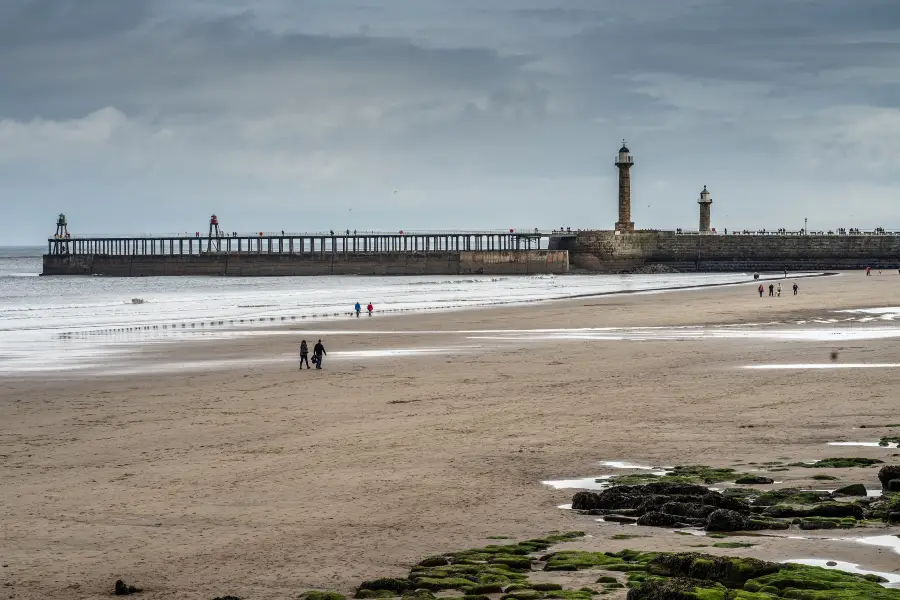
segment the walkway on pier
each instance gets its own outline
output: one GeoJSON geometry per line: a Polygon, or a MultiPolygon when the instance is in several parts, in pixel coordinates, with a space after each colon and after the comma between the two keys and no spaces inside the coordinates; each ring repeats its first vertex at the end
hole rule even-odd
{"type": "Polygon", "coordinates": [[[322,255],[340,253],[351,254],[430,253],[472,251],[520,251],[548,249],[550,237],[575,237],[575,232],[507,231],[474,232],[440,231],[387,233],[379,232],[273,233],[239,234],[215,237],[183,234],[114,236],[100,235],[78,235],[48,239],[48,254],[151,256],[218,254],[289,254],[322,255]]]}

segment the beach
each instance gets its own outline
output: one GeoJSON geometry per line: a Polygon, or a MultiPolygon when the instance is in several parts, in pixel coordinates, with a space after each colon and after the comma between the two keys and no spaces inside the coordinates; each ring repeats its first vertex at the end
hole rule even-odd
{"type": "MultiPolygon", "coordinates": [[[[291,598],[311,587],[349,592],[363,579],[401,575],[424,556],[486,544],[490,535],[522,540],[555,531],[582,530],[591,536],[571,546],[599,550],[689,548],[697,539],[665,529],[641,528],[641,539],[612,540],[624,527],[557,508],[571,500],[574,489],[557,489],[541,482],[610,474],[600,461],[625,461],[644,466],[697,464],[723,467],[844,456],[876,458],[897,464],[900,450],[880,447],[829,447],[828,442],[871,442],[888,430],[875,428],[898,421],[895,391],[900,375],[894,364],[900,363],[900,326],[891,321],[896,312],[837,312],[897,306],[900,276],[854,273],[798,279],[800,294],[792,296],[788,277],[782,297],[758,297],[755,282],[666,292],[618,294],[451,310],[420,311],[309,323],[281,322],[216,337],[149,344],[114,369],[10,374],[0,380],[3,527],[2,578],[12,598],[107,596],[116,578],[144,587],[142,598],[291,598]],[[322,371],[297,370],[299,340],[322,338],[328,353],[322,371]]],[[[898,556],[891,548],[844,541],[810,541],[766,536],[737,554],[768,559],[817,558],[847,561],[875,571],[895,572],[898,556]]],[[[833,469],[841,479],[877,488],[876,469],[833,469]]],[[[810,469],[796,468],[778,474],[783,485],[811,486],[810,469]]],[[[869,534],[900,533],[898,527],[869,534]]]]}

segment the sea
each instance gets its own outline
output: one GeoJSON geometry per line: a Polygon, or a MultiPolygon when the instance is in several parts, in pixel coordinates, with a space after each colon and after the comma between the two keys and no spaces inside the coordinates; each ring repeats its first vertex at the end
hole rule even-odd
{"type": "Polygon", "coordinates": [[[753,280],[750,273],[723,274],[464,276],[371,277],[367,276],[277,277],[165,277],[115,278],[80,276],[40,277],[42,247],[0,247],[0,375],[64,371],[95,366],[103,355],[150,343],[179,341],[250,328],[276,327],[298,321],[313,322],[350,318],[354,303],[373,304],[378,316],[410,312],[463,310],[480,307],[529,303],[620,292],[651,292],[706,285],[738,283],[753,280]]]}

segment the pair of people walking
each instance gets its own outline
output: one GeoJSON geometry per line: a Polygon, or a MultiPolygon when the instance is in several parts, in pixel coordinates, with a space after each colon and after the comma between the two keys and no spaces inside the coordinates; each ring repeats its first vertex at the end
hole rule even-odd
{"type": "MultiPolygon", "coordinates": [[[[359,302],[357,302],[354,308],[357,319],[360,315],[361,311],[361,306],[359,302]]],[[[370,302],[367,307],[367,314],[371,317],[374,310],[373,304],[370,302]]]]}
{"type": "MultiPolygon", "coordinates": [[[[313,349],[313,363],[316,369],[322,369],[322,358],[327,354],[320,338],[313,349]]],[[[308,369],[311,369],[308,357],[309,354],[308,347],[306,340],[302,340],[300,348],[300,368],[302,371],[304,363],[308,369]]]]}

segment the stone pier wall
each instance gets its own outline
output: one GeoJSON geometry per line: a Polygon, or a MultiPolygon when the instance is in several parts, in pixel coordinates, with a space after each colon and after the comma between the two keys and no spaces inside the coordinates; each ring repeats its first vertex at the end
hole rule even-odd
{"type": "Polygon", "coordinates": [[[43,259],[43,275],[99,275],[119,277],[152,276],[305,276],[338,275],[399,275],[522,274],[563,274],[568,272],[569,265],[568,252],[564,250],[536,250],[532,251],[442,252],[414,253],[331,253],[317,256],[290,254],[218,254],[161,256],[80,255],[71,256],[45,255],[43,259]]]}
{"type": "Polygon", "coordinates": [[[666,231],[639,231],[628,233],[609,231],[580,232],[576,239],[551,240],[551,248],[568,249],[572,267],[600,272],[616,272],[650,264],[663,264],[682,271],[701,271],[710,272],[725,271],[838,270],[857,269],[867,267],[893,269],[900,268],[900,235],[862,235],[858,236],[814,235],[803,236],[797,235],[680,235],[666,231]]]}

